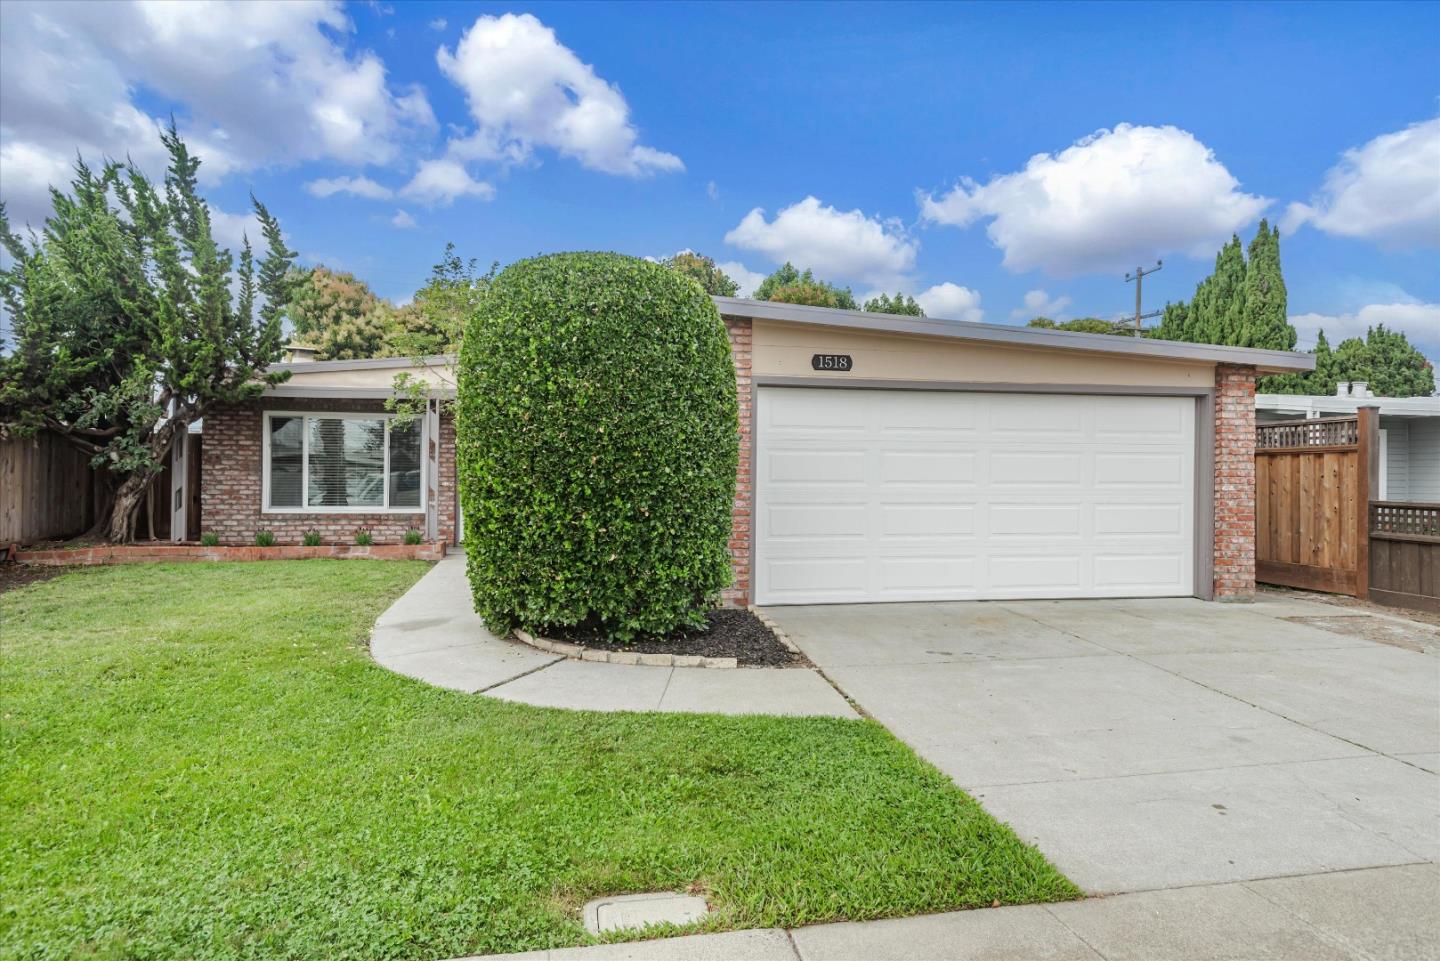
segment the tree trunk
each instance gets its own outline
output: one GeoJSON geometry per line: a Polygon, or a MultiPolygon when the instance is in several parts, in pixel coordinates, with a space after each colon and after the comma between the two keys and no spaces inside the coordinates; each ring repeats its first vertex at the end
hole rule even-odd
{"type": "Polygon", "coordinates": [[[116,489],[106,538],[113,543],[129,543],[133,541],[139,510],[142,505],[150,480],[149,476],[138,472],[128,475],[116,489]]]}

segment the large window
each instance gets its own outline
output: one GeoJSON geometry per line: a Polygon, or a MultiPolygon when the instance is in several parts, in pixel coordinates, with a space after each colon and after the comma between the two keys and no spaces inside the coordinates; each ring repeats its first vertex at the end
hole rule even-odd
{"type": "Polygon", "coordinates": [[[422,511],[423,432],[420,420],[403,427],[394,425],[386,415],[267,413],[264,428],[265,509],[276,511],[351,512],[392,510],[415,512],[422,511]]]}

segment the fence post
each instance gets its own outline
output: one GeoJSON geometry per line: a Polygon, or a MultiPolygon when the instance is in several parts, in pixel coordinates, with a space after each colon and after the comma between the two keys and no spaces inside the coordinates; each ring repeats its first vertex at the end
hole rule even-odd
{"type": "Polygon", "coordinates": [[[1370,502],[1373,494],[1378,492],[1380,463],[1378,454],[1379,432],[1378,426],[1379,408],[1373,405],[1357,406],[1357,493],[1356,570],[1355,583],[1356,597],[1368,601],[1370,569],[1370,502]]]}

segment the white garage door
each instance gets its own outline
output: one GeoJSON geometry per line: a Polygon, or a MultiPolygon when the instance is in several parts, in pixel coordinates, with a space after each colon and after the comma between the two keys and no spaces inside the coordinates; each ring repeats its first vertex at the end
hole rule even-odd
{"type": "Polygon", "coordinates": [[[756,402],[756,601],[763,604],[969,599],[1175,596],[1194,592],[1194,400],[1190,398],[782,388],[761,388],[756,402]]]}

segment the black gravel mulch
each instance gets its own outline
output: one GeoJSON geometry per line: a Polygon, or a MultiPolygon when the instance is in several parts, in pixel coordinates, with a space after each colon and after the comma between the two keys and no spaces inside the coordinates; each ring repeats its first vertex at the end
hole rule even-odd
{"type": "Polygon", "coordinates": [[[624,643],[607,640],[594,626],[582,625],[547,628],[541,632],[545,637],[602,650],[737,658],[738,664],[756,666],[800,666],[806,661],[786,648],[754,614],[747,610],[728,608],[706,612],[707,628],[698,631],[682,630],[663,637],[643,637],[624,643]]]}

